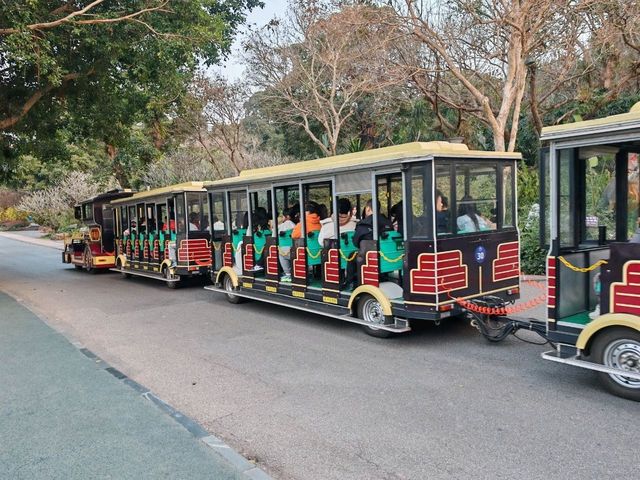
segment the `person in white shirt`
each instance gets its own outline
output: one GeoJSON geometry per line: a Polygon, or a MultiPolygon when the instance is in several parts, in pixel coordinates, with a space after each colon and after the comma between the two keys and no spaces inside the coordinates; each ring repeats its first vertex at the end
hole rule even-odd
{"type": "MultiPolygon", "coordinates": [[[[351,231],[355,230],[357,224],[352,215],[352,209],[350,201],[346,198],[340,198],[338,201],[338,220],[340,233],[351,231]]],[[[321,246],[324,246],[324,240],[335,239],[335,212],[332,216],[320,221],[321,227],[318,237],[318,241],[321,246]]]]}
{"type": "Polygon", "coordinates": [[[478,213],[472,198],[468,196],[464,196],[460,202],[460,206],[458,211],[459,215],[457,218],[457,225],[459,233],[465,233],[482,231],[495,229],[496,225],[488,220],[478,213]]]}
{"type": "MultiPolygon", "coordinates": [[[[283,275],[281,278],[281,282],[291,282],[291,264],[290,247],[279,247],[279,262],[283,271],[283,275]]],[[[284,220],[278,225],[277,230],[278,235],[282,232],[290,231],[294,229],[296,225],[292,220],[292,209],[286,209],[283,213],[284,220]]]]}

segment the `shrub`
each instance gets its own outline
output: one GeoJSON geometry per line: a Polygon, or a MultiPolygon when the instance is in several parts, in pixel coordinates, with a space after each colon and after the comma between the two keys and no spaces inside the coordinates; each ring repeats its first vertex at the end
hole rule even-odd
{"type": "Polygon", "coordinates": [[[25,222],[28,218],[28,213],[23,211],[18,210],[16,207],[12,206],[7,208],[0,208],[0,222],[13,221],[20,221],[25,222]]]}
{"type": "Polygon", "coordinates": [[[91,179],[90,175],[79,172],[73,172],[56,184],[46,189],[34,192],[24,197],[18,206],[18,210],[30,214],[36,223],[56,230],[65,225],[69,225],[73,220],[73,206],[79,202],[96,195],[100,190],[100,186],[91,179]]]}

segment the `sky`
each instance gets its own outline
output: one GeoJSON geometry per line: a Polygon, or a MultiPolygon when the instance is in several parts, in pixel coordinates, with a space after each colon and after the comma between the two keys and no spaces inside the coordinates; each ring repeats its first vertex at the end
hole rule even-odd
{"type": "MultiPolygon", "coordinates": [[[[259,28],[267,24],[273,17],[283,17],[287,8],[287,0],[262,0],[265,5],[262,9],[257,8],[248,15],[246,24],[252,28],[259,28]]],[[[241,63],[240,52],[242,39],[248,30],[247,25],[240,30],[232,48],[232,52],[229,60],[220,67],[216,67],[212,69],[215,72],[227,77],[231,80],[236,80],[241,77],[244,68],[241,63]]]]}

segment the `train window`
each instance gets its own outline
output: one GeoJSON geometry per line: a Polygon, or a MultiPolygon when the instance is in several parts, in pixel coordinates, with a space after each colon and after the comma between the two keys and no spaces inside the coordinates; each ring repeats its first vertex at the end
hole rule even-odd
{"type": "Polygon", "coordinates": [[[436,176],[435,180],[434,207],[436,218],[436,231],[437,235],[453,234],[453,229],[452,212],[450,208],[451,188],[451,164],[437,164],[435,171],[436,176]]]}
{"type": "Polygon", "coordinates": [[[128,211],[129,225],[125,232],[125,234],[135,234],[137,231],[137,224],[136,207],[132,205],[128,207],[128,211]]]}
{"type": "Polygon", "coordinates": [[[227,224],[226,211],[224,199],[225,199],[224,193],[220,192],[211,193],[210,204],[211,202],[211,212],[213,228],[212,232],[214,241],[221,241],[223,235],[227,233],[227,224]]]}
{"type": "Polygon", "coordinates": [[[242,190],[240,191],[229,192],[229,200],[231,216],[231,225],[233,230],[247,228],[248,224],[248,219],[247,196],[246,191],[242,190]]]}
{"type": "Polygon", "coordinates": [[[410,234],[412,237],[425,238],[431,238],[431,217],[430,212],[431,184],[428,175],[426,164],[412,166],[409,171],[408,176],[410,180],[408,186],[410,191],[408,196],[411,200],[411,205],[408,211],[411,215],[410,228],[410,234]]]}
{"type": "Polygon", "coordinates": [[[82,220],[82,210],[81,206],[75,206],[74,209],[74,218],[77,220],[82,220]]]}
{"type": "Polygon", "coordinates": [[[503,214],[501,219],[501,227],[511,227],[515,226],[514,190],[514,173],[513,175],[514,167],[511,165],[504,165],[502,171],[502,210],[503,214]]]}
{"type": "Polygon", "coordinates": [[[572,149],[567,149],[559,151],[559,231],[560,245],[563,247],[572,247],[576,246],[575,237],[575,229],[572,215],[576,208],[574,190],[575,187],[571,177],[574,170],[573,165],[572,158],[574,154],[572,149]]]}
{"type": "Polygon", "coordinates": [[[94,216],[93,215],[93,205],[90,203],[88,203],[83,205],[83,220],[88,221],[89,221],[93,220],[94,216]]]}
{"type": "Polygon", "coordinates": [[[168,232],[169,228],[167,213],[167,207],[166,203],[156,204],[156,216],[157,224],[161,232],[168,232]]]}
{"type": "Polygon", "coordinates": [[[250,193],[252,220],[252,227],[254,231],[271,231],[270,227],[272,216],[271,199],[270,190],[261,190],[250,193]]]}
{"type": "MultiPolygon", "coordinates": [[[[288,213],[289,220],[295,223],[299,221],[299,185],[291,185],[287,186],[275,187],[275,195],[277,219],[279,225],[286,221],[285,213],[288,213]]],[[[289,226],[288,222],[285,226],[289,226]]]]}
{"type": "Polygon", "coordinates": [[[146,204],[146,214],[145,216],[147,229],[147,233],[155,233],[157,226],[156,218],[155,213],[155,204],[146,204]]]}
{"type": "Polygon", "coordinates": [[[175,202],[174,198],[167,198],[168,217],[169,219],[168,224],[168,228],[171,233],[176,233],[176,221],[175,202]]]}
{"type": "Polygon", "coordinates": [[[402,199],[402,173],[396,173],[378,175],[376,179],[377,189],[377,199],[380,205],[380,209],[379,213],[391,221],[395,230],[403,234],[402,199]]]}
{"type": "Polygon", "coordinates": [[[184,199],[184,194],[180,194],[175,197],[175,212],[177,232],[179,234],[186,232],[186,219],[184,199]]]}
{"type": "Polygon", "coordinates": [[[205,213],[208,209],[208,200],[206,194],[198,193],[186,193],[187,206],[188,231],[209,231],[210,229],[208,223],[208,217],[205,213]]]}
{"type": "Polygon", "coordinates": [[[604,151],[588,147],[579,149],[579,161],[583,164],[585,176],[584,224],[581,229],[581,243],[597,242],[599,238],[599,231],[604,228],[605,240],[614,240],[616,233],[616,200],[615,196],[616,174],[616,151],[604,151]]]}
{"type": "Polygon", "coordinates": [[[456,166],[456,224],[458,233],[466,233],[495,230],[497,219],[497,167],[493,165],[479,165],[456,166]]]}
{"type": "Polygon", "coordinates": [[[305,217],[304,224],[305,234],[309,234],[314,231],[319,231],[321,227],[319,222],[329,216],[329,208],[332,204],[332,191],[330,182],[322,182],[313,184],[305,184],[303,189],[304,197],[305,211],[310,208],[311,214],[305,217]]]}

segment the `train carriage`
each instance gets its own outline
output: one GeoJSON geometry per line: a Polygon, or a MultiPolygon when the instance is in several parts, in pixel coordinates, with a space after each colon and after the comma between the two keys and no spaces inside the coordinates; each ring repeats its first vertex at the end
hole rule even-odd
{"type": "Polygon", "coordinates": [[[547,234],[544,243],[550,245],[547,261],[548,291],[547,338],[556,344],[556,350],[542,355],[545,359],[599,371],[602,382],[615,394],[640,401],[640,242],[640,238],[633,238],[638,227],[640,191],[638,160],[640,149],[640,102],[628,113],[605,118],[543,128],[542,139],[546,146],[542,164],[542,212],[550,212],[542,217],[541,230],[547,234]]]}
{"type": "Polygon", "coordinates": [[[215,182],[208,186],[212,225],[216,224],[212,239],[212,291],[223,292],[233,302],[248,298],[284,305],[361,324],[369,334],[379,336],[408,331],[412,320],[438,321],[461,313],[460,299],[485,299],[489,301],[512,302],[519,296],[519,239],[516,224],[516,165],[520,154],[472,151],[462,144],[443,142],[409,144],[272,167],[243,171],[239,176],[215,182]],[[371,227],[368,236],[341,229],[335,220],[332,235],[320,244],[313,214],[303,212],[318,208],[336,214],[339,205],[352,205],[354,218],[371,227]],[[298,237],[280,227],[283,212],[288,209],[301,211],[298,237]],[[369,206],[370,219],[365,220],[364,206],[369,206]],[[291,266],[290,277],[283,267],[289,262],[291,266]]]}
{"type": "Polygon", "coordinates": [[[212,261],[210,241],[211,233],[209,222],[208,196],[203,182],[189,182],[162,188],[140,192],[128,198],[112,202],[115,214],[115,230],[117,253],[115,270],[126,277],[133,275],[162,280],[171,288],[175,288],[182,278],[197,276],[207,280],[212,261]]]}
{"type": "Polygon", "coordinates": [[[99,270],[115,267],[115,253],[113,211],[110,202],[114,200],[129,197],[135,193],[130,190],[112,190],[90,198],[75,206],[74,211],[74,216],[82,225],[77,231],[64,237],[64,250],[62,254],[62,263],[73,264],[76,269],[82,269],[94,273],[99,270]]]}

